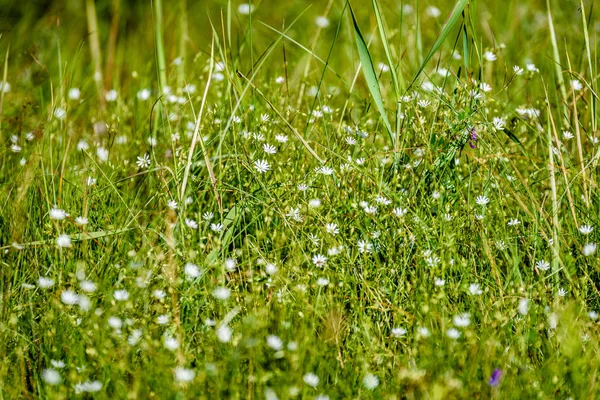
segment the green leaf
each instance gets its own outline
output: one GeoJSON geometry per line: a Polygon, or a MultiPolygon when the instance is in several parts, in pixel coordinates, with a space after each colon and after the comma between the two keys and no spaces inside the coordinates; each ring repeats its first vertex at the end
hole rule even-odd
{"type": "Polygon", "coordinates": [[[399,83],[398,78],[396,73],[395,64],[393,61],[389,44],[385,30],[385,28],[377,0],[372,0],[372,4],[374,9],[378,27],[387,60],[389,66],[395,93],[397,102],[400,98],[399,83]]]}
{"type": "Polygon", "coordinates": [[[459,0],[443,26],[441,31],[429,52],[425,58],[419,70],[413,80],[409,86],[409,89],[420,75],[424,69],[426,65],[431,59],[437,51],[448,36],[458,21],[461,16],[463,11],[467,4],[469,0],[459,0]]]}
{"type": "Polygon", "coordinates": [[[379,84],[378,78],[373,65],[372,59],[367,46],[358,25],[351,5],[348,3],[352,18],[354,28],[355,38],[358,50],[361,65],[369,90],[379,112],[390,137],[393,146],[394,144],[394,135],[385,110],[379,84]]]}

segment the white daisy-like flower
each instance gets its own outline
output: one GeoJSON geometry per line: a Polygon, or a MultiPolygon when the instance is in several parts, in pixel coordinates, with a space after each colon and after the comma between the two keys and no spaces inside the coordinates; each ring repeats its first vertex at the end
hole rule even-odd
{"type": "Polygon", "coordinates": [[[65,234],[62,234],[57,237],[56,242],[57,246],[61,247],[62,248],[66,248],[71,247],[71,239],[69,235],[65,234]]]}
{"type": "Polygon", "coordinates": [[[324,255],[320,254],[317,254],[312,257],[312,261],[314,265],[318,267],[322,267],[325,266],[327,259],[324,255]]]}
{"type": "Polygon", "coordinates": [[[141,101],[145,101],[149,99],[151,94],[150,90],[148,89],[142,89],[137,92],[137,99],[141,101]]]}
{"type": "Polygon", "coordinates": [[[363,379],[362,383],[364,387],[368,390],[374,390],[379,384],[379,380],[376,375],[371,374],[367,374],[363,379]]]}
{"type": "Polygon", "coordinates": [[[369,242],[363,240],[359,240],[357,244],[358,249],[360,253],[370,253],[372,250],[372,244],[369,242]]]}
{"type": "Polygon", "coordinates": [[[61,300],[64,304],[69,305],[74,305],[78,303],[79,301],[79,295],[74,292],[75,291],[69,290],[64,290],[61,294],[61,300]]]}
{"type": "Polygon", "coordinates": [[[174,351],[179,348],[179,342],[176,338],[169,335],[165,335],[164,337],[163,335],[163,344],[165,348],[171,351],[174,351]]]}
{"type": "Polygon", "coordinates": [[[288,140],[288,136],[284,135],[276,135],[275,138],[276,141],[280,143],[286,143],[288,140]]]}
{"type": "Polygon", "coordinates": [[[339,231],[337,224],[333,223],[329,223],[325,225],[325,226],[327,233],[328,233],[335,236],[336,235],[340,232],[339,231]]]}
{"type": "Polygon", "coordinates": [[[505,125],[505,121],[503,118],[499,117],[494,117],[493,120],[493,124],[495,129],[497,130],[501,130],[503,129],[505,125]]]}
{"type": "Polygon", "coordinates": [[[468,289],[471,295],[481,295],[483,292],[480,287],[480,285],[476,283],[471,283],[473,284],[470,284],[468,289]]]}
{"type": "Polygon", "coordinates": [[[53,207],[49,212],[49,217],[52,219],[57,220],[61,220],[65,219],[68,215],[65,211],[56,207],[53,207]]]}
{"type": "Polygon", "coordinates": [[[490,200],[488,200],[490,199],[486,196],[481,195],[476,197],[476,204],[483,206],[488,204],[490,200]]]}
{"type": "Polygon", "coordinates": [[[44,289],[49,288],[53,286],[55,282],[53,279],[47,277],[43,277],[41,275],[38,279],[38,285],[39,287],[44,289]]]}
{"type": "Polygon", "coordinates": [[[596,251],[597,247],[596,243],[589,243],[585,245],[582,250],[583,255],[587,257],[593,255],[596,251]]]}
{"type": "Polygon", "coordinates": [[[186,217],[185,222],[186,226],[187,226],[192,229],[198,229],[198,225],[196,221],[192,219],[187,219],[186,217]]]}
{"type": "Polygon", "coordinates": [[[490,51],[486,51],[483,56],[486,61],[492,62],[496,60],[497,58],[496,54],[490,51]]]}
{"type": "Polygon", "coordinates": [[[75,220],[75,222],[77,225],[84,226],[88,224],[88,218],[82,216],[78,216],[75,220]]]}
{"type": "Polygon", "coordinates": [[[469,326],[471,321],[470,319],[470,315],[467,313],[462,313],[464,314],[459,314],[455,316],[454,315],[453,321],[454,325],[458,327],[465,327],[469,326]]]}
{"type": "Polygon", "coordinates": [[[122,289],[120,290],[115,290],[113,294],[114,299],[118,301],[127,301],[129,298],[129,292],[126,290],[122,289]]]}
{"type": "Polygon", "coordinates": [[[515,75],[519,75],[519,76],[523,74],[524,72],[523,68],[517,65],[516,65],[514,66],[513,67],[513,73],[514,71],[515,75]]]}
{"type": "Polygon", "coordinates": [[[536,262],[535,266],[540,270],[545,271],[549,269],[550,267],[550,263],[542,259],[542,260],[536,262]]]}
{"type": "Polygon", "coordinates": [[[214,232],[218,233],[223,231],[224,229],[224,225],[220,223],[213,223],[210,225],[210,229],[214,232]]]}
{"type": "Polygon", "coordinates": [[[264,173],[270,170],[271,169],[269,163],[265,160],[256,160],[254,163],[254,168],[260,173],[264,173]]]}
{"type": "Polygon", "coordinates": [[[276,351],[279,351],[283,349],[283,343],[281,339],[278,336],[274,335],[268,335],[266,339],[267,345],[271,348],[276,351]]]}
{"type": "Polygon", "coordinates": [[[254,10],[254,6],[247,3],[243,3],[238,6],[238,12],[243,15],[247,15],[251,14],[254,10]]]}
{"type": "Polygon", "coordinates": [[[318,386],[320,380],[319,377],[315,374],[311,372],[309,372],[303,376],[303,380],[307,385],[312,387],[315,388],[318,386]]]}
{"type": "Polygon", "coordinates": [[[438,18],[441,14],[441,12],[438,7],[432,6],[428,6],[426,9],[426,14],[434,18],[438,18]]]}
{"type": "Polygon", "coordinates": [[[195,373],[194,370],[182,367],[177,367],[174,371],[174,376],[176,381],[179,382],[188,382],[192,381],[195,377],[195,373]]]}
{"type": "Polygon", "coordinates": [[[522,315],[526,315],[528,313],[529,309],[529,300],[525,298],[523,298],[519,300],[518,308],[518,312],[522,315]]]}
{"type": "Polygon", "coordinates": [[[460,338],[461,334],[458,330],[454,328],[451,328],[446,331],[446,335],[450,338],[452,339],[456,339],[460,338]]]}
{"type": "Polygon", "coordinates": [[[570,81],[571,88],[575,91],[580,91],[583,87],[582,83],[578,80],[576,79],[574,79],[570,81]]]}
{"type": "Polygon", "coordinates": [[[62,379],[60,373],[56,370],[52,368],[47,368],[42,371],[42,378],[47,384],[52,385],[57,385],[61,383],[62,379]]]}
{"type": "Polygon", "coordinates": [[[527,63],[526,65],[526,69],[530,72],[539,72],[539,69],[534,65],[536,64],[531,63],[527,63]]]}
{"type": "Polygon", "coordinates": [[[393,214],[397,217],[403,217],[409,211],[405,208],[398,207],[393,210],[393,214]]]}
{"type": "Polygon", "coordinates": [[[192,279],[198,278],[200,275],[200,269],[196,264],[187,262],[184,267],[184,271],[185,275],[192,279]]]}
{"type": "Polygon", "coordinates": [[[230,298],[231,292],[227,287],[218,287],[213,290],[213,296],[217,299],[223,301],[225,301],[230,298]]]}
{"type": "Polygon", "coordinates": [[[581,234],[584,235],[588,235],[593,231],[593,227],[589,225],[583,225],[578,228],[581,234]]]}
{"type": "Polygon", "coordinates": [[[319,16],[315,18],[315,23],[318,27],[323,29],[329,27],[330,23],[329,19],[324,16],[319,16]]]}
{"type": "Polygon", "coordinates": [[[226,343],[230,341],[232,337],[232,332],[231,328],[227,325],[220,325],[216,330],[217,339],[223,343],[226,343]]]}
{"type": "Polygon", "coordinates": [[[108,91],[105,94],[105,98],[107,102],[113,102],[117,100],[118,94],[116,90],[113,89],[108,91]]]}
{"type": "Polygon", "coordinates": [[[277,149],[272,145],[266,143],[264,144],[263,145],[263,151],[268,154],[275,154],[277,153],[277,149]]]}
{"type": "Polygon", "coordinates": [[[143,156],[138,156],[137,159],[136,164],[139,168],[144,169],[148,168],[150,165],[150,158],[148,154],[144,154],[143,156]]]}
{"type": "Polygon", "coordinates": [[[391,330],[391,334],[395,337],[401,337],[406,335],[407,331],[405,328],[400,327],[396,327],[391,330]]]}

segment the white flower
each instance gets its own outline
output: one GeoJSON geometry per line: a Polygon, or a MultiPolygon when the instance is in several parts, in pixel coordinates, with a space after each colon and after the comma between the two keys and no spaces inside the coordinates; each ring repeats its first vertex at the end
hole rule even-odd
{"type": "Polygon", "coordinates": [[[481,82],[479,86],[480,89],[484,92],[490,92],[492,89],[492,87],[488,84],[484,82],[481,82]]]}
{"type": "Polygon", "coordinates": [[[312,208],[319,208],[321,205],[321,200],[319,199],[311,199],[308,203],[309,207],[312,208]]]}
{"type": "Polygon", "coordinates": [[[486,61],[490,61],[491,62],[496,60],[497,58],[496,54],[490,51],[486,51],[483,56],[486,61]]]}
{"type": "Polygon", "coordinates": [[[260,173],[264,173],[270,170],[270,166],[268,162],[265,160],[256,160],[254,163],[254,168],[260,173]]]}
{"type": "Polygon", "coordinates": [[[90,293],[94,292],[97,288],[97,286],[94,282],[86,280],[80,282],[80,288],[85,292],[90,293]]]}
{"type": "Polygon", "coordinates": [[[80,89],[76,88],[71,88],[68,93],[69,98],[72,100],[79,100],[81,94],[80,89]]]}
{"type": "Polygon", "coordinates": [[[315,18],[315,21],[316,25],[320,28],[325,28],[329,27],[330,23],[329,19],[324,16],[319,16],[315,18]]]}
{"type": "Polygon", "coordinates": [[[443,287],[445,284],[445,280],[440,278],[435,278],[434,281],[434,285],[438,287],[443,287]]]}
{"type": "Polygon", "coordinates": [[[536,64],[531,63],[527,63],[526,65],[526,69],[531,72],[539,72],[539,69],[534,65],[536,64]]]}
{"type": "Polygon", "coordinates": [[[209,221],[213,219],[214,215],[214,213],[210,212],[205,212],[202,217],[205,221],[209,221]]]}
{"type": "Polygon", "coordinates": [[[109,154],[108,150],[103,147],[98,147],[96,151],[97,157],[98,157],[100,161],[105,162],[108,160],[109,154]]]}
{"type": "Polygon", "coordinates": [[[303,381],[308,385],[314,388],[318,385],[320,380],[318,376],[311,372],[309,372],[303,376],[303,381]]]}
{"type": "Polygon", "coordinates": [[[550,267],[550,263],[542,259],[541,261],[536,262],[535,266],[539,269],[543,271],[545,271],[549,269],[550,267]]]}
{"type": "Polygon", "coordinates": [[[523,68],[522,68],[517,65],[515,65],[514,67],[513,65],[513,70],[516,75],[522,75],[524,71],[523,68]]]}
{"type": "Polygon", "coordinates": [[[323,267],[326,263],[327,259],[324,255],[320,254],[317,254],[313,256],[312,261],[315,266],[319,267],[323,267]]]}
{"type": "Polygon", "coordinates": [[[225,287],[218,287],[213,290],[213,296],[217,299],[223,301],[227,300],[230,296],[231,293],[229,289],[225,287]]]}
{"type": "Polygon", "coordinates": [[[484,292],[480,289],[480,285],[476,283],[473,283],[469,285],[469,292],[473,295],[480,295],[484,292]]]}
{"type": "Polygon", "coordinates": [[[406,335],[407,331],[405,328],[398,327],[391,329],[391,334],[396,337],[402,337],[402,336],[406,335]]]}
{"type": "Polygon", "coordinates": [[[197,229],[198,227],[198,225],[196,221],[191,219],[187,219],[186,217],[185,222],[185,223],[189,228],[193,229],[197,229]]]}
{"type": "Polygon", "coordinates": [[[55,282],[53,279],[45,277],[40,276],[38,279],[38,286],[41,288],[49,288],[53,286],[55,282]]]}
{"type": "Polygon", "coordinates": [[[430,6],[426,8],[426,14],[434,18],[438,18],[441,14],[441,12],[437,7],[433,6],[430,6]]]}
{"type": "Polygon", "coordinates": [[[275,81],[278,84],[283,84],[285,82],[285,78],[282,76],[280,76],[276,78],[275,81]]]}
{"type": "Polygon", "coordinates": [[[161,325],[165,325],[169,323],[170,321],[170,316],[167,314],[162,314],[164,315],[159,315],[156,319],[157,324],[161,325]]]}
{"type": "Polygon", "coordinates": [[[505,121],[503,118],[499,117],[494,117],[493,120],[493,124],[495,129],[497,130],[501,130],[503,129],[505,125],[505,121]]]}
{"type": "Polygon", "coordinates": [[[223,231],[224,227],[224,225],[220,223],[213,223],[210,225],[210,229],[214,232],[218,233],[223,231]]]}
{"type": "Polygon", "coordinates": [[[61,376],[59,372],[52,368],[47,368],[42,371],[42,379],[47,383],[51,385],[57,385],[62,381],[61,376]]]}
{"type": "Polygon", "coordinates": [[[171,351],[173,351],[179,348],[179,341],[175,338],[169,335],[165,335],[163,338],[163,344],[165,348],[171,351]]]}
{"type": "Polygon", "coordinates": [[[453,339],[458,339],[461,335],[461,334],[458,330],[454,328],[451,328],[446,331],[446,335],[450,338],[453,339]]]}
{"type": "Polygon", "coordinates": [[[107,102],[113,102],[117,100],[118,95],[116,90],[113,89],[108,91],[105,94],[105,98],[107,102]]]}
{"type": "Polygon", "coordinates": [[[338,230],[337,224],[333,223],[329,223],[325,225],[325,226],[327,233],[328,233],[335,236],[336,235],[339,233],[339,228],[338,230]]]}
{"type": "Polygon", "coordinates": [[[148,168],[150,165],[150,158],[148,154],[144,154],[143,156],[138,156],[137,159],[136,164],[139,168],[144,169],[148,168]]]}
{"type": "Polygon", "coordinates": [[[583,225],[579,227],[579,229],[580,233],[584,235],[588,235],[593,231],[593,227],[592,227],[589,225],[583,225]]]}
{"type": "Polygon", "coordinates": [[[596,243],[589,243],[585,245],[582,250],[583,255],[587,257],[588,256],[593,255],[596,251],[597,247],[596,243]]]}
{"type": "Polygon", "coordinates": [[[229,258],[225,260],[224,265],[225,269],[230,272],[235,270],[237,265],[237,261],[236,260],[232,258],[229,258]]]}
{"type": "Polygon", "coordinates": [[[51,363],[53,367],[57,369],[61,369],[65,367],[66,365],[63,361],[59,360],[51,360],[51,363]]]}
{"type": "Polygon", "coordinates": [[[508,221],[507,225],[510,226],[516,226],[520,224],[521,223],[518,219],[514,218],[516,219],[512,219],[508,221]]]}
{"type": "Polygon", "coordinates": [[[274,263],[267,263],[265,266],[265,272],[269,275],[273,275],[276,273],[277,273],[278,268],[277,267],[274,263]]]}
{"type": "Polygon", "coordinates": [[[217,337],[222,343],[226,343],[230,341],[232,337],[232,332],[228,325],[220,325],[216,330],[217,337]]]}
{"type": "Polygon", "coordinates": [[[194,279],[200,276],[200,271],[199,267],[195,264],[191,263],[186,263],[184,269],[184,271],[185,275],[192,279],[194,279]]]}
{"type": "Polygon", "coordinates": [[[374,375],[372,374],[368,374],[364,377],[362,382],[366,389],[370,390],[374,390],[379,384],[379,379],[374,375]]]}
{"type": "Polygon", "coordinates": [[[599,313],[595,311],[591,310],[593,311],[589,311],[588,314],[589,318],[595,321],[596,320],[598,319],[599,315],[599,313]]]}
{"type": "Polygon", "coordinates": [[[177,367],[174,371],[175,380],[178,382],[189,382],[193,380],[195,376],[195,372],[191,369],[189,369],[181,367],[177,367]]]}
{"type": "Polygon", "coordinates": [[[467,312],[462,314],[456,315],[453,319],[454,325],[458,327],[466,327],[470,325],[470,316],[467,312]]]}
{"type": "Polygon", "coordinates": [[[154,290],[152,294],[156,299],[162,299],[166,297],[166,293],[162,290],[160,289],[156,289],[158,290],[154,290]]]}
{"type": "Polygon", "coordinates": [[[571,88],[575,91],[578,91],[582,89],[583,87],[582,83],[578,80],[575,79],[570,81],[571,88]]]}
{"type": "Polygon", "coordinates": [[[567,291],[563,288],[559,288],[557,293],[559,297],[565,297],[567,293],[567,291]]]}
{"type": "Polygon", "coordinates": [[[108,318],[108,324],[111,328],[115,329],[119,329],[122,327],[123,323],[123,322],[120,318],[113,316],[108,318]]]}
{"type": "Polygon", "coordinates": [[[288,137],[285,135],[276,135],[275,138],[279,143],[286,143],[288,141],[288,137]]]}
{"type": "Polygon", "coordinates": [[[136,329],[132,331],[127,340],[130,345],[133,346],[137,344],[140,340],[142,336],[142,332],[140,329],[136,329]]]}
{"type": "Polygon", "coordinates": [[[61,300],[64,304],[69,305],[74,305],[78,303],[79,301],[79,297],[76,293],[71,290],[66,290],[61,293],[61,300]]]}
{"type": "Polygon", "coordinates": [[[61,220],[65,219],[68,215],[64,210],[53,207],[49,212],[49,217],[52,219],[57,220],[61,220]]]}
{"type": "Polygon", "coordinates": [[[328,176],[333,174],[334,172],[335,171],[331,168],[327,166],[323,166],[316,169],[315,170],[317,173],[328,176]]]}
{"type": "Polygon", "coordinates": [[[137,99],[141,101],[145,101],[149,99],[151,94],[150,90],[148,89],[143,89],[137,92],[137,99]]]}
{"type": "Polygon", "coordinates": [[[528,313],[529,309],[529,300],[525,298],[523,298],[519,300],[518,310],[521,315],[525,315],[528,313]]]}
{"type": "Polygon", "coordinates": [[[329,280],[321,277],[317,279],[317,285],[323,287],[328,285],[329,284],[329,280]]]}
{"type": "Polygon", "coordinates": [[[272,145],[266,143],[264,144],[263,145],[263,151],[268,154],[275,154],[277,153],[277,149],[272,145]]]}
{"type": "Polygon", "coordinates": [[[476,204],[483,206],[483,205],[487,205],[489,203],[489,199],[487,196],[479,195],[481,196],[477,196],[476,200],[476,204]]]}
{"type": "Polygon", "coordinates": [[[430,332],[428,328],[424,327],[418,327],[417,330],[418,335],[425,338],[430,336],[430,332]]]}
{"type": "Polygon", "coordinates": [[[238,6],[238,12],[243,15],[247,15],[251,14],[254,10],[254,6],[247,3],[243,3],[238,6]]]}
{"type": "Polygon", "coordinates": [[[66,110],[60,107],[59,107],[55,109],[54,114],[54,115],[57,119],[62,120],[66,117],[66,110]]]}
{"type": "Polygon", "coordinates": [[[0,82],[0,92],[6,93],[10,92],[11,88],[11,84],[9,82],[1,81],[0,82]]]}
{"type": "Polygon", "coordinates": [[[113,294],[114,299],[118,301],[125,301],[129,299],[129,292],[126,290],[115,290],[113,294]]]}
{"type": "Polygon", "coordinates": [[[372,250],[372,244],[369,242],[363,240],[359,240],[357,244],[359,252],[362,253],[370,253],[372,250]]]}
{"type": "Polygon", "coordinates": [[[408,210],[406,208],[402,208],[398,207],[393,210],[393,214],[398,217],[402,217],[406,214],[408,210]]]}
{"type": "Polygon", "coordinates": [[[568,131],[563,131],[562,133],[563,139],[568,140],[573,139],[574,137],[573,133],[568,131]]]}
{"type": "Polygon", "coordinates": [[[64,248],[71,247],[71,240],[68,234],[62,234],[61,235],[60,234],[56,240],[56,243],[59,247],[64,248]]]}
{"type": "Polygon", "coordinates": [[[281,350],[283,347],[283,343],[281,339],[277,336],[273,335],[269,335],[266,340],[268,346],[274,350],[277,351],[281,350]]]}
{"type": "Polygon", "coordinates": [[[91,393],[100,391],[102,389],[103,385],[101,382],[97,381],[88,381],[76,384],[74,388],[76,394],[77,393],[87,392],[91,393]]]}

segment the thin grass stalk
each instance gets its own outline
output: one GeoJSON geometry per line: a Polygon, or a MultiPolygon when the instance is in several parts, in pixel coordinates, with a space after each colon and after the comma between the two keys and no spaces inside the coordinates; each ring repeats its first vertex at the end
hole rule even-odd
{"type": "Polygon", "coordinates": [[[562,117],[561,121],[563,127],[568,126],[567,114],[568,116],[567,108],[568,100],[560,59],[558,46],[552,16],[550,0],[546,0],[547,10],[547,15],[553,52],[553,58],[558,88],[562,96],[562,100],[560,105],[562,110],[562,117]]]}
{"type": "MultiPolygon", "coordinates": [[[[588,62],[589,76],[591,81],[590,84],[594,92],[597,92],[595,83],[598,80],[594,79],[594,70],[592,66],[592,59],[590,45],[589,35],[583,0],[580,0],[581,15],[582,19],[582,24],[584,33],[584,37],[586,49],[586,53],[588,62]]],[[[597,129],[597,123],[596,118],[597,100],[593,93],[590,93],[591,114],[592,131],[595,133],[597,129]]]]}

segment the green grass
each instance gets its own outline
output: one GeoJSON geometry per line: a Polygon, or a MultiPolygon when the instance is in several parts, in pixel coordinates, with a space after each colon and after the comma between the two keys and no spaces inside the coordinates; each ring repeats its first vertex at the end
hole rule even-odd
{"type": "Polygon", "coordinates": [[[460,399],[598,398],[600,278],[597,244],[600,230],[597,40],[600,15],[590,0],[474,1],[443,2],[378,0],[358,2],[254,2],[249,16],[234,1],[155,1],[20,2],[4,0],[5,19],[0,20],[0,54],[3,88],[0,98],[0,399],[33,398],[179,399],[183,398],[460,399]]]}

